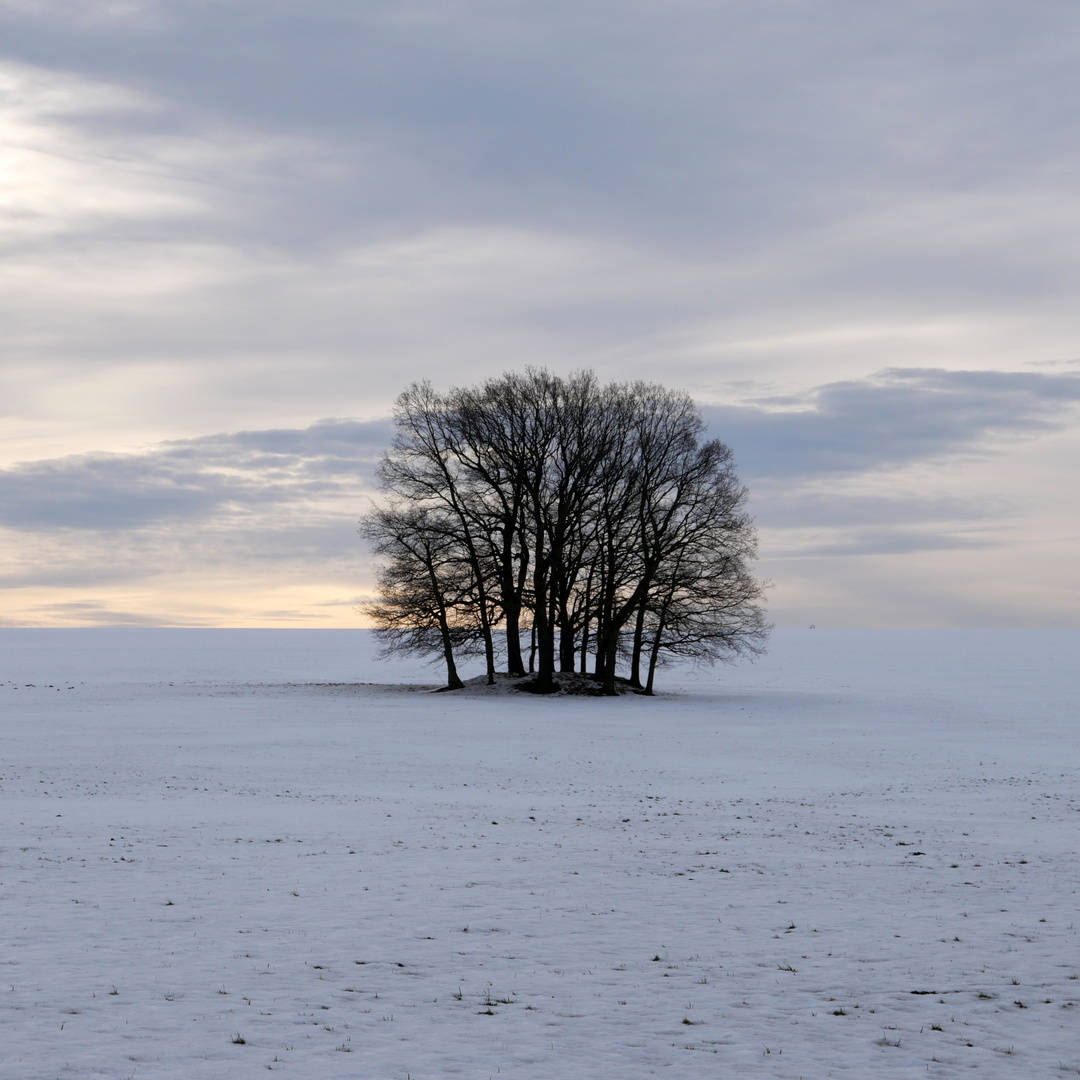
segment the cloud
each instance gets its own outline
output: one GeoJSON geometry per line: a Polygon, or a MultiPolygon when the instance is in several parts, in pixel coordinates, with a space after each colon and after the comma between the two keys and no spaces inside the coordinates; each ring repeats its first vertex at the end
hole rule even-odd
{"type": "MultiPolygon", "coordinates": [[[[338,420],[296,428],[268,428],[162,442],[129,454],[86,454],[23,463],[0,471],[0,528],[6,529],[0,580],[12,594],[38,598],[15,623],[269,625],[279,622],[325,624],[355,619],[355,598],[371,580],[367,554],[355,526],[375,488],[376,463],[393,436],[390,420],[338,420]],[[145,610],[150,596],[162,611],[145,610]]],[[[1064,433],[1080,393],[1080,379],[1071,374],[919,371],[889,370],[869,379],[826,384],[804,395],[773,396],[736,405],[705,407],[712,431],[732,443],[752,490],[751,510],[759,519],[766,576],[799,576],[812,562],[888,558],[939,559],[964,550],[976,556],[1010,548],[1040,507],[1036,494],[1011,487],[969,487],[971,465],[1013,443],[1064,433]]]]}
{"type": "MultiPolygon", "coordinates": [[[[84,454],[56,460],[25,463],[0,471],[0,526],[24,530],[90,530],[111,532],[140,529],[179,519],[188,527],[216,516],[232,518],[249,512],[313,503],[345,495],[356,499],[371,486],[375,462],[389,440],[390,425],[382,421],[325,421],[305,429],[246,432],[163,443],[140,454],[84,454]]],[[[283,533],[296,523],[290,518],[280,523],[283,533]]]]}
{"type": "Polygon", "coordinates": [[[747,478],[779,479],[892,468],[923,459],[964,452],[988,453],[1019,438],[1067,426],[1080,399],[1080,377],[1029,372],[951,371],[940,369],[893,370],[869,378],[826,384],[805,395],[776,397],[744,405],[710,405],[703,408],[712,433],[731,444],[747,478]]]}
{"type": "Polygon", "coordinates": [[[657,4],[392,3],[295,5],[234,0],[145,4],[60,0],[33,5],[9,2],[0,9],[6,59],[0,64],[10,200],[0,219],[0,307],[8,352],[0,398],[18,419],[51,422],[53,430],[96,426],[110,447],[238,423],[255,428],[339,412],[381,413],[401,383],[423,376],[463,381],[527,362],[665,377],[716,399],[737,378],[803,385],[867,373],[886,364],[1007,367],[1072,348],[1080,327],[1075,311],[1080,171],[1065,87],[1071,76],[1062,46],[1078,17],[1057,3],[1019,21],[1002,8],[979,20],[961,3],[935,9],[931,35],[924,15],[895,7],[657,4]]]}
{"type": "Polygon", "coordinates": [[[890,368],[866,379],[828,383],[803,394],[761,397],[738,405],[704,406],[710,432],[729,443],[752,494],[752,507],[762,533],[762,551],[774,574],[782,576],[792,560],[931,555],[959,551],[991,551],[1015,546],[1045,500],[1037,490],[983,478],[985,461],[1009,462],[1018,445],[1035,443],[1040,436],[1075,432],[1080,379],[1073,374],[890,368]]]}
{"type": "MultiPolygon", "coordinates": [[[[1075,432],[1076,371],[1066,365],[1080,335],[1080,122],[1072,102],[1079,10],[1074,3],[861,5],[630,0],[372,0],[364,5],[330,0],[0,0],[0,319],[5,329],[0,405],[7,431],[0,463],[28,459],[0,475],[0,523],[6,523],[5,581],[86,582],[117,569],[140,581],[190,568],[169,604],[201,578],[220,590],[255,566],[298,582],[332,566],[338,577],[313,601],[292,590],[249,610],[292,612],[354,596],[363,567],[351,526],[371,481],[366,449],[312,416],[384,416],[397,390],[417,377],[463,384],[529,363],[664,381],[708,401],[715,432],[732,444],[773,551],[875,551],[936,545],[1007,545],[1009,530],[1056,496],[1054,464],[1024,451],[1075,432]]],[[[116,611],[140,612],[142,600],[112,592],[116,611]]]]}
{"type": "MultiPolygon", "coordinates": [[[[247,0],[157,5],[55,0],[35,5],[39,21],[24,12],[8,26],[8,49],[35,53],[39,62],[146,86],[193,111],[222,115],[247,128],[314,132],[360,150],[362,185],[353,196],[383,219],[427,215],[579,226],[587,216],[610,227],[679,232],[684,241],[701,230],[743,238],[768,222],[781,227],[853,204],[858,211],[896,192],[946,184],[959,191],[1017,177],[1071,157],[1070,141],[1056,136],[1074,123],[1067,92],[1077,14],[1068,4],[1048,3],[1019,17],[1000,4],[988,15],[962,2],[925,6],[655,3],[614,4],[608,0],[549,4],[456,2],[342,4],[336,0],[313,0],[303,6],[247,0]],[[73,12],[104,14],[153,8],[156,20],[115,18],[93,34],[68,17],[73,12]]],[[[350,205],[343,189],[329,206],[306,208],[308,224],[350,205]]]]}
{"type": "Polygon", "coordinates": [[[0,158],[4,179],[4,198],[0,206],[0,242],[10,248],[78,232],[91,232],[122,221],[128,225],[189,217],[204,207],[206,195],[170,168],[178,140],[159,134],[137,134],[129,128],[141,127],[162,110],[153,100],[126,87],[4,60],[0,65],[0,134],[3,148],[0,158]]]}
{"type": "MultiPolygon", "coordinates": [[[[810,538],[815,550],[840,552],[912,549],[989,543],[986,530],[1006,522],[1025,508],[1015,497],[967,497],[893,480],[884,488],[878,474],[951,457],[990,454],[1011,441],[1063,428],[1080,400],[1080,378],[1072,374],[889,370],[869,379],[827,384],[805,395],[767,398],[739,405],[703,407],[711,432],[729,442],[755,495],[755,509],[766,529],[786,531],[787,545],[800,530],[828,530],[828,539],[810,538]]],[[[390,420],[325,420],[307,427],[246,431],[158,443],[139,453],[79,455],[19,464],[0,471],[0,528],[57,535],[85,532],[154,536],[157,545],[183,534],[190,554],[209,558],[215,541],[249,559],[326,559],[354,543],[352,525],[375,486],[374,467],[393,436],[390,420]]]]}
{"type": "MultiPolygon", "coordinates": [[[[119,611],[105,602],[91,601],[71,601],[39,605],[38,611],[43,618],[50,621],[56,620],[68,625],[77,625],[127,627],[153,627],[161,625],[160,620],[144,612],[119,611]]],[[[198,627],[213,624],[211,619],[174,618],[170,620],[170,625],[198,627]]],[[[19,626],[19,622],[0,619],[0,626],[19,626]]]]}
{"type": "MultiPolygon", "coordinates": [[[[872,378],[827,384],[804,396],[771,398],[740,405],[703,407],[711,432],[732,445],[744,476],[754,484],[766,483],[776,508],[765,516],[793,523],[879,521],[899,510],[910,516],[913,501],[864,492],[844,497],[801,488],[793,494],[790,481],[870,472],[952,454],[992,452],[1001,443],[1065,426],[1080,399],[1080,377],[1055,373],[922,370],[888,370],[872,378]]],[[[392,438],[390,421],[332,420],[302,428],[250,431],[163,442],[140,453],[81,455],[14,465],[0,472],[0,526],[26,530],[141,530],[166,521],[203,522],[224,516],[239,523],[241,515],[328,502],[372,490],[375,463],[392,438]]],[[[955,512],[957,503],[935,503],[932,497],[920,505],[938,515],[955,512]]],[[[282,533],[296,525],[287,514],[278,523],[282,533]]]]}
{"type": "Polygon", "coordinates": [[[0,0],[0,12],[30,20],[55,22],[61,25],[87,27],[113,24],[141,17],[156,6],[159,0],[0,0]]]}
{"type": "Polygon", "coordinates": [[[951,533],[943,530],[939,522],[938,527],[929,529],[907,528],[866,528],[841,532],[837,530],[828,538],[819,537],[801,538],[795,543],[781,541],[770,550],[770,558],[777,563],[790,558],[842,558],[984,550],[1001,547],[1002,537],[975,533],[951,533]]]}

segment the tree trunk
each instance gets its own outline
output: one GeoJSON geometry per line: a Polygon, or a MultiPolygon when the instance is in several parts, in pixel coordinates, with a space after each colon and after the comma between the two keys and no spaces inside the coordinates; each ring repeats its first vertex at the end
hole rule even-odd
{"type": "MultiPolygon", "coordinates": [[[[615,695],[615,668],[619,636],[630,617],[639,606],[643,607],[652,575],[651,570],[638,584],[631,596],[616,610],[615,605],[614,588],[610,590],[608,609],[606,616],[602,650],[605,656],[603,675],[603,688],[606,695],[615,695]]],[[[602,649],[598,646],[598,654],[602,649]]]]}
{"type": "Polygon", "coordinates": [[[547,559],[543,552],[543,535],[538,533],[534,561],[533,586],[534,601],[533,610],[534,633],[536,642],[537,666],[535,689],[538,693],[554,692],[554,665],[555,661],[554,634],[551,620],[547,559]]]}
{"type": "Polygon", "coordinates": [[[484,623],[485,657],[486,663],[487,685],[494,685],[496,680],[495,675],[495,667],[494,648],[490,623],[489,619],[485,616],[484,623]]]}
{"type": "Polygon", "coordinates": [[[467,552],[477,591],[477,608],[484,642],[487,684],[495,685],[495,674],[494,648],[490,615],[490,610],[482,565],[475,541],[465,513],[457,506],[456,494],[453,503],[457,511],[467,552]]]}
{"type": "Polygon", "coordinates": [[[444,635],[444,655],[447,667],[447,688],[450,690],[462,689],[464,685],[458,674],[453,654],[452,646],[449,640],[449,635],[444,635]]]}
{"type": "Polygon", "coordinates": [[[487,602],[486,593],[482,585],[478,583],[478,597],[482,632],[484,640],[487,684],[494,685],[495,681],[495,670],[494,647],[489,607],[487,602]]]}
{"type": "Polygon", "coordinates": [[[604,665],[602,683],[602,691],[605,696],[616,696],[617,692],[615,686],[618,639],[618,631],[607,634],[607,639],[603,642],[604,665]]]}
{"type": "Polygon", "coordinates": [[[597,627],[594,635],[595,645],[594,670],[593,675],[596,680],[602,681],[605,675],[606,662],[605,635],[605,627],[602,616],[602,612],[597,613],[597,627]]]}
{"type": "MultiPolygon", "coordinates": [[[[615,659],[615,652],[617,645],[617,630],[615,637],[615,642],[609,650],[608,639],[611,629],[614,604],[614,583],[602,580],[602,587],[596,613],[597,623],[595,635],[595,678],[606,686],[610,667],[612,681],[614,679],[615,659]]],[[[608,559],[608,567],[614,564],[608,559]]]]}
{"type": "MultiPolygon", "coordinates": [[[[522,606],[521,598],[525,580],[524,573],[515,573],[513,551],[513,529],[504,522],[503,529],[504,540],[502,545],[500,574],[503,594],[501,598],[504,619],[507,656],[507,670],[512,675],[525,675],[525,668],[522,656],[520,622],[522,606]]],[[[523,550],[520,557],[523,564],[528,560],[523,550]]]]}
{"type": "Polygon", "coordinates": [[[537,605],[536,615],[537,653],[537,667],[536,688],[539,693],[550,692],[554,690],[555,651],[553,630],[546,602],[542,602],[537,605]]]}
{"type": "Polygon", "coordinates": [[[583,608],[582,631],[580,661],[580,673],[584,675],[587,671],[587,662],[589,635],[591,619],[591,597],[593,570],[591,566],[586,581],[586,587],[583,608]]]}
{"type": "Polygon", "coordinates": [[[576,666],[576,628],[568,616],[560,630],[559,653],[559,671],[573,673],[576,666]]]}
{"type": "Polygon", "coordinates": [[[671,586],[656,614],[657,625],[650,647],[648,674],[644,693],[649,696],[653,695],[654,678],[663,637],[675,591],[677,578],[673,574],[671,586]]]}
{"type": "Polygon", "coordinates": [[[521,649],[520,622],[520,605],[515,598],[503,597],[503,606],[507,655],[507,670],[512,675],[523,675],[525,671],[521,649]]]}
{"type": "Polygon", "coordinates": [[[658,629],[650,650],[647,679],[643,694],[649,696],[653,696],[654,678],[659,652],[661,637],[661,631],[658,629]]]}
{"type": "Polygon", "coordinates": [[[463,688],[464,684],[458,675],[445,607],[434,570],[429,564],[428,572],[438,607],[438,617],[441,637],[443,645],[444,657],[447,667],[447,689],[454,690],[463,688]]]}
{"type": "Polygon", "coordinates": [[[630,685],[636,689],[641,689],[640,673],[646,605],[644,601],[639,605],[635,626],[630,673],[630,685]]]}

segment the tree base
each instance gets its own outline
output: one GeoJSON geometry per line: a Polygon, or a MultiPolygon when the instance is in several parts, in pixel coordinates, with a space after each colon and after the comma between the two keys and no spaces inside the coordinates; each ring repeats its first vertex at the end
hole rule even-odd
{"type": "Polygon", "coordinates": [[[544,695],[558,693],[562,688],[558,682],[552,681],[543,686],[538,680],[532,679],[517,684],[513,688],[515,692],[521,692],[533,694],[544,695]]]}

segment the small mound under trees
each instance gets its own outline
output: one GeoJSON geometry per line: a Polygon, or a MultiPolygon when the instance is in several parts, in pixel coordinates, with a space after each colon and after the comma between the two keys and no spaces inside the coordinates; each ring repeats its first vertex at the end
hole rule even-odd
{"type": "Polygon", "coordinates": [[[481,654],[491,683],[501,660],[510,675],[535,675],[524,687],[544,694],[558,689],[557,672],[589,672],[607,695],[616,693],[618,664],[623,663],[629,685],[651,694],[658,665],[677,656],[707,663],[762,651],[767,630],[761,607],[764,585],[749,573],[757,539],[727,445],[705,438],[702,415],[686,393],[643,382],[600,384],[591,371],[564,377],[533,369],[440,394],[428,382],[413,384],[398,397],[394,414],[396,435],[378,471],[384,497],[364,519],[360,529],[380,558],[377,599],[364,606],[387,653],[407,652],[444,658],[449,689],[462,687],[455,658],[481,654]]]}

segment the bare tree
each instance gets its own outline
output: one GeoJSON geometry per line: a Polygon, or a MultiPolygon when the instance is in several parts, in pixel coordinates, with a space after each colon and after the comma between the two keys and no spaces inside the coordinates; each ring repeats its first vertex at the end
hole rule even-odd
{"type": "Polygon", "coordinates": [[[362,533],[371,543],[376,554],[383,556],[377,583],[379,599],[363,606],[364,613],[373,621],[385,655],[401,653],[442,656],[447,666],[447,689],[459,689],[464,685],[457,672],[455,650],[475,652],[478,635],[482,636],[481,621],[477,617],[480,604],[471,569],[452,532],[426,508],[389,506],[377,508],[362,522],[362,533]]]}
{"type": "Polygon", "coordinates": [[[761,610],[762,587],[748,572],[754,553],[754,526],[743,510],[747,491],[737,481],[729,448],[717,440],[705,440],[701,414],[687,394],[644,383],[601,385],[588,371],[565,378],[532,369],[440,395],[427,383],[414,384],[399,397],[395,411],[396,437],[380,468],[381,483],[392,501],[366,518],[363,530],[387,562],[380,577],[381,600],[369,608],[385,640],[414,651],[441,649],[454,679],[453,650],[482,648],[491,683],[501,638],[510,674],[525,674],[521,631],[529,629],[532,688],[541,693],[556,689],[555,671],[571,672],[595,656],[594,676],[607,694],[616,693],[616,666],[622,651],[630,658],[630,683],[651,694],[656,668],[675,655],[705,662],[761,649],[766,630],[761,610]]]}
{"type": "Polygon", "coordinates": [[[706,529],[672,557],[657,574],[651,594],[643,608],[643,634],[635,640],[631,683],[639,685],[639,665],[644,647],[648,667],[643,692],[652,695],[656,669],[665,658],[688,658],[697,663],[712,664],[720,660],[762,653],[768,630],[761,605],[767,584],[752,577],[748,566],[756,551],[753,534],[730,520],[720,523],[721,537],[706,529]]]}
{"type": "Polygon", "coordinates": [[[392,451],[384,456],[379,472],[383,488],[413,505],[438,515],[441,529],[455,540],[462,557],[469,565],[477,595],[476,611],[484,647],[488,681],[494,684],[495,668],[495,647],[489,615],[491,607],[487,593],[488,573],[476,532],[484,532],[484,519],[477,520],[475,510],[470,504],[470,487],[468,474],[463,475],[458,458],[458,442],[454,437],[454,414],[427,382],[412,386],[398,397],[394,418],[397,430],[392,451]]]}

